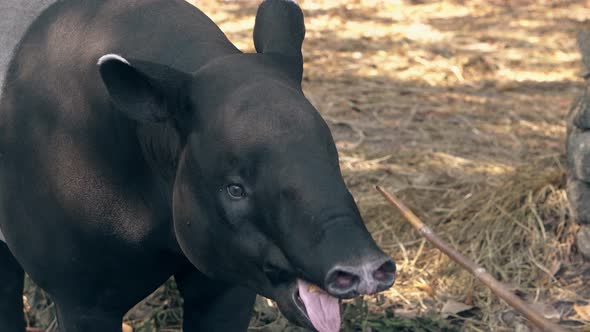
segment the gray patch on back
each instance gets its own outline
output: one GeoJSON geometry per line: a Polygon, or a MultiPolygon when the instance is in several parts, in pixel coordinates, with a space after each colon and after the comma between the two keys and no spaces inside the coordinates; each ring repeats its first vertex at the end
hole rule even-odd
{"type": "Polygon", "coordinates": [[[0,241],[2,242],[6,242],[1,230],[0,231],[0,241]]]}
{"type": "MultiPolygon", "coordinates": [[[[0,92],[2,91],[6,73],[10,61],[14,50],[23,36],[29,26],[40,13],[57,0],[1,0],[0,5],[0,92]]],[[[0,232],[0,239],[4,239],[2,238],[0,232]]]]}

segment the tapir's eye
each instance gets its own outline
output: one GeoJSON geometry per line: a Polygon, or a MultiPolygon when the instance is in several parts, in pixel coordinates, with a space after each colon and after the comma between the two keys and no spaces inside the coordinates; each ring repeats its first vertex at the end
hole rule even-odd
{"type": "Polygon", "coordinates": [[[237,184],[231,184],[227,186],[227,191],[229,196],[234,199],[240,199],[244,197],[245,197],[245,191],[243,187],[241,185],[237,184]]]}

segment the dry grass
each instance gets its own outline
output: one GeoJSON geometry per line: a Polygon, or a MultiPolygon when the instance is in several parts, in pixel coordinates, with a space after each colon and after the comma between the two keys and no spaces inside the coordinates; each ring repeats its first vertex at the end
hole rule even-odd
{"type": "MultiPolygon", "coordinates": [[[[526,323],[475,280],[417,236],[373,188],[376,183],[396,193],[438,233],[546,313],[547,317],[580,331],[590,331],[590,321],[582,319],[573,306],[590,302],[590,264],[583,262],[571,244],[577,226],[570,220],[563,182],[564,121],[569,102],[581,89],[579,56],[575,44],[575,31],[588,23],[590,12],[587,1],[419,0],[299,0],[306,14],[307,38],[304,45],[305,67],[304,87],[306,94],[327,120],[332,129],[339,148],[343,173],[377,242],[395,258],[400,270],[396,287],[380,296],[367,298],[365,304],[355,301],[346,305],[346,331],[449,331],[440,311],[453,300],[475,308],[446,320],[467,331],[527,331],[526,323]],[[422,317],[401,323],[393,317],[422,317]]],[[[252,51],[251,31],[258,1],[209,1],[197,2],[243,51],[252,51]]],[[[252,331],[294,331],[267,301],[260,299],[252,326],[252,331]]],[[[139,321],[174,323],[176,300],[161,292],[175,291],[171,285],[150,299],[161,318],[140,316],[139,321]]]]}

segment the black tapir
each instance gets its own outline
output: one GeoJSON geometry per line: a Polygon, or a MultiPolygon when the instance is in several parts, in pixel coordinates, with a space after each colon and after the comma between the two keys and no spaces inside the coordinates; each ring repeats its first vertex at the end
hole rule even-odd
{"type": "Polygon", "coordinates": [[[380,250],[368,232],[341,175],[335,143],[326,124],[301,91],[303,64],[301,48],[305,32],[302,11],[293,0],[265,0],[258,9],[254,31],[255,54],[242,54],[206,15],[183,0],[61,0],[52,5],[33,22],[14,52],[5,80],[0,107],[0,225],[6,244],[0,245],[0,332],[23,331],[22,306],[23,270],[52,297],[56,305],[60,331],[118,331],[126,311],[173,275],[184,300],[184,331],[246,331],[256,293],[275,300],[283,314],[294,323],[320,331],[337,331],[340,323],[339,299],[379,292],[393,285],[396,264],[380,250]]]}

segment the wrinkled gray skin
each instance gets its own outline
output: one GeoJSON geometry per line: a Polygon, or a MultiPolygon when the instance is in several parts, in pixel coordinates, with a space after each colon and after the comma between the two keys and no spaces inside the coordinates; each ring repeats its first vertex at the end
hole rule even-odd
{"type": "MultiPolygon", "coordinates": [[[[577,236],[577,246],[581,253],[588,258],[590,258],[590,84],[587,80],[583,94],[574,101],[567,115],[566,151],[567,163],[567,192],[574,219],[578,221],[582,227],[577,236]]],[[[582,59],[586,72],[586,79],[590,73],[590,32],[584,31],[578,34],[578,45],[582,54],[582,59]]]]}
{"type": "Polygon", "coordinates": [[[395,264],[380,250],[365,227],[359,211],[341,176],[336,148],[327,125],[301,91],[303,64],[301,49],[305,32],[302,10],[291,0],[265,0],[258,9],[253,37],[257,53],[242,54],[206,15],[182,0],[62,0],[49,7],[32,24],[12,56],[0,102],[0,224],[7,244],[0,243],[0,332],[22,331],[22,269],[55,300],[61,331],[99,332],[120,330],[122,317],[126,311],[173,275],[184,299],[184,331],[230,332],[247,330],[256,293],[275,299],[284,315],[295,323],[313,329],[304,305],[298,300],[297,279],[317,285],[336,298],[349,298],[362,294],[372,294],[392,286],[395,278],[395,264]]]}

